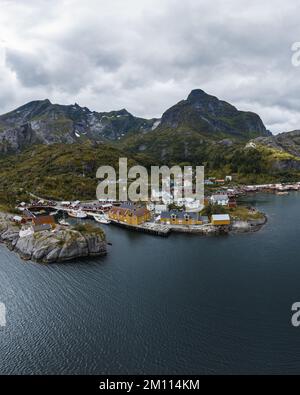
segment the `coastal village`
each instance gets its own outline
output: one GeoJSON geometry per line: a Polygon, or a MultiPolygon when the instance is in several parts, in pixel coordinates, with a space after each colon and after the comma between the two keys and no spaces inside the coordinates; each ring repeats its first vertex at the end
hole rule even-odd
{"type": "Polygon", "coordinates": [[[205,182],[206,188],[212,193],[206,194],[203,202],[191,199],[182,199],[173,203],[174,189],[166,196],[159,195],[160,200],[156,202],[142,203],[108,201],[104,199],[91,202],[71,201],[58,202],[45,199],[33,199],[28,203],[22,202],[17,206],[18,213],[10,219],[20,227],[20,238],[43,232],[51,232],[58,228],[63,229],[81,221],[93,220],[102,225],[113,225],[132,230],[160,236],[167,236],[172,232],[207,234],[215,234],[226,233],[231,229],[250,219],[259,218],[260,214],[255,208],[247,207],[238,204],[238,198],[250,193],[263,192],[270,192],[282,195],[300,189],[300,183],[255,185],[231,187],[232,177],[228,176],[224,179],[208,178],[205,182]]]}
{"type": "Polygon", "coordinates": [[[246,195],[261,192],[283,195],[300,190],[300,183],[235,186],[229,178],[221,180],[211,178],[205,181],[205,196],[203,201],[190,198],[174,199],[174,187],[170,188],[170,192],[154,191],[156,195],[155,201],[133,203],[129,201],[120,202],[110,201],[105,198],[93,201],[83,202],[79,200],[75,201],[56,201],[39,197],[27,191],[28,201],[23,201],[18,204],[13,214],[0,213],[0,240],[24,259],[44,263],[51,263],[64,262],[87,257],[104,256],[107,252],[107,246],[111,244],[106,238],[105,226],[116,226],[131,231],[144,233],[156,236],[166,237],[173,233],[187,233],[202,236],[227,235],[234,233],[246,233],[258,231],[267,221],[266,216],[254,207],[250,207],[242,198],[246,195]]]}

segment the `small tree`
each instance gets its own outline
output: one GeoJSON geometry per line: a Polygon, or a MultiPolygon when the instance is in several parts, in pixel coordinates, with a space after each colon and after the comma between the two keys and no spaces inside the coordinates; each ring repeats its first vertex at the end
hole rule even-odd
{"type": "Polygon", "coordinates": [[[210,202],[207,206],[205,206],[201,212],[201,216],[202,215],[210,217],[215,214],[225,214],[226,212],[226,208],[223,206],[219,206],[221,205],[214,204],[210,202]]]}

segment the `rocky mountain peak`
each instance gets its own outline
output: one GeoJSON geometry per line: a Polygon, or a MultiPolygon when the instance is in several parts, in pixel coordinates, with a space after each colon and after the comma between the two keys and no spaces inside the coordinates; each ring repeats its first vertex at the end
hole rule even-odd
{"type": "Polygon", "coordinates": [[[253,113],[240,111],[230,104],[206,93],[206,92],[200,89],[196,89],[191,91],[187,99],[180,102],[166,111],[163,115],[161,123],[159,127],[161,130],[166,128],[192,130],[213,138],[232,136],[240,138],[248,139],[252,137],[265,136],[270,134],[266,129],[262,121],[258,115],[253,113]]]}
{"type": "Polygon", "coordinates": [[[0,124],[9,126],[9,127],[22,124],[28,122],[28,120],[40,115],[42,113],[52,105],[49,99],[42,100],[32,101],[23,105],[12,111],[4,115],[0,116],[0,124]]]}
{"type": "Polygon", "coordinates": [[[193,89],[188,96],[187,101],[191,102],[196,102],[201,101],[210,97],[214,97],[209,95],[206,92],[201,89],[193,89]]]}
{"type": "Polygon", "coordinates": [[[235,107],[228,103],[222,100],[220,100],[216,97],[208,94],[204,91],[200,89],[192,90],[187,99],[186,102],[194,106],[197,110],[202,110],[215,115],[221,114],[225,114],[229,113],[234,114],[239,111],[235,107]]]}

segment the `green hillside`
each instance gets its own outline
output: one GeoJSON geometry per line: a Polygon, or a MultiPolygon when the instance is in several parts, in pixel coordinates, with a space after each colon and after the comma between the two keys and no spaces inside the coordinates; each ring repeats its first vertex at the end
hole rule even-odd
{"type": "MultiPolygon", "coordinates": [[[[10,155],[0,159],[0,182],[1,186],[0,195],[0,205],[14,206],[16,201],[21,201],[28,198],[28,192],[32,193],[45,198],[49,198],[65,200],[88,199],[95,199],[97,182],[96,177],[96,172],[99,166],[104,165],[111,165],[117,169],[119,158],[128,155],[121,151],[108,145],[93,145],[89,143],[72,145],[57,144],[46,146],[42,145],[33,147],[18,155],[10,155]]],[[[138,163],[138,160],[143,160],[142,156],[137,155],[128,160],[129,166],[138,163]]]]}
{"type": "Polygon", "coordinates": [[[17,155],[8,155],[0,159],[0,205],[14,207],[16,202],[28,199],[28,192],[42,197],[61,200],[94,199],[97,185],[96,172],[100,165],[110,165],[118,169],[118,163],[120,156],[129,158],[128,165],[141,164],[149,168],[152,165],[163,164],[171,166],[175,164],[184,165],[204,165],[207,176],[214,176],[222,178],[229,174],[234,175],[234,182],[239,183],[281,182],[300,179],[300,158],[279,150],[259,144],[254,148],[245,148],[245,144],[237,143],[230,145],[223,143],[200,140],[198,135],[191,133],[187,135],[172,136],[172,144],[162,138],[171,137],[167,134],[157,141],[149,139],[149,148],[142,152],[136,149],[137,140],[132,140],[130,144],[121,148],[105,144],[96,145],[89,142],[82,144],[54,144],[49,146],[41,145],[35,146],[17,155]],[[165,148],[165,155],[161,154],[165,148]]]}

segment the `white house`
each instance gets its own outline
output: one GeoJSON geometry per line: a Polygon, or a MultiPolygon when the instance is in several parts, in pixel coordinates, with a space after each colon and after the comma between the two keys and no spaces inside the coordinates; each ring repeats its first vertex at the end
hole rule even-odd
{"type": "Polygon", "coordinates": [[[13,217],[13,221],[17,223],[21,223],[23,218],[20,216],[17,215],[13,217]]]}
{"type": "Polygon", "coordinates": [[[164,204],[169,204],[173,203],[174,199],[172,195],[173,194],[171,194],[167,192],[163,192],[162,195],[162,200],[164,204]]]}
{"type": "Polygon", "coordinates": [[[148,202],[146,207],[148,207],[146,208],[150,211],[154,211],[155,209],[155,204],[152,202],[148,202]]]}
{"type": "Polygon", "coordinates": [[[228,195],[222,194],[215,194],[217,195],[212,195],[210,199],[212,204],[215,204],[223,206],[227,206],[229,202],[229,199],[228,195]]]}
{"type": "Polygon", "coordinates": [[[156,215],[157,214],[162,214],[160,213],[168,210],[168,206],[165,204],[160,203],[148,202],[147,205],[147,209],[150,211],[154,211],[156,215]]]}
{"type": "Polygon", "coordinates": [[[157,214],[161,214],[163,212],[168,210],[168,206],[165,204],[156,204],[154,210],[155,208],[155,213],[157,214]]]}

